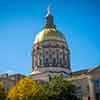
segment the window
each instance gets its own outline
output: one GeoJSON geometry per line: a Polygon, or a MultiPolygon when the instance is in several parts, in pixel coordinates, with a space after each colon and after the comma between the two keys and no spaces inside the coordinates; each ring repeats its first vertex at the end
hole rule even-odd
{"type": "Polygon", "coordinates": [[[45,64],[48,64],[48,58],[45,59],[45,64]]]}
{"type": "Polygon", "coordinates": [[[60,52],[60,55],[63,55],[63,52],[60,52]]]}
{"type": "Polygon", "coordinates": [[[46,51],[46,54],[48,54],[48,51],[46,51]]]}
{"type": "Polygon", "coordinates": [[[60,64],[62,64],[62,58],[60,58],[60,64]]]}
{"type": "Polygon", "coordinates": [[[95,83],[96,86],[99,87],[100,87],[100,80],[96,80],[95,83]]]}
{"type": "Polygon", "coordinates": [[[56,63],[56,59],[54,57],[53,59],[53,65],[57,64],[56,63]]]}

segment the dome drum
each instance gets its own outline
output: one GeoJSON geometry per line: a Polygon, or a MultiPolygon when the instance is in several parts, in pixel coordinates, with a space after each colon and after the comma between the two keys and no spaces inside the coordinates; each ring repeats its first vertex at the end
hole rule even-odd
{"type": "Polygon", "coordinates": [[[59,44],[61,43],[54,41],[56,42],[52,41],[47,41],[45,42],[44,42],[40,44],[35,45],[32,55],[34,59],[35,58],[37,60],[32,62],[34,63],[35,61],[35,64],[31,64],[33,65],[33,70],[37,65],[37,68],[42,67],[50,67],[52,66],[57,67],[62,67],[60,66],[69,68],[70,64],[69,59],[69,49],[63,45],[66,45],[63,43],[59,44]]]}

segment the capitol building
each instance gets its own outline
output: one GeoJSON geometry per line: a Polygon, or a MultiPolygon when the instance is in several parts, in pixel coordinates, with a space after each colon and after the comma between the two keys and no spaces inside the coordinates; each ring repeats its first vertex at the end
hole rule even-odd
{"type": "Polygon", "coordinates": [[[58,75],[63,75],[65,77],[70,77],[71,72],[70,63],[70,51],[66,40],[63,33],[59,31],[54,23],[54,19],[51,13],[51,10],[49,6],[47,15],[45,19],[46,21],[45,20],[45,25],[42,31],[37,34],[32,50],[32,75],[33,79],[40,80],[49,81],[53,76],[58,75]]]}
{"type": "MultiPolygon", "coordinates": [[[[55,75],[57,76],[61,75],[67,80],[72,81],[72,82],[76,87],[76,92],[78,97],[82,100],[100,100],[100,66],[91,66],[94,68],[80,70],[78,71],[73,72],[71,68],[72,68],[70,60],[70,51],[69,46],[63,33],[58,30],[54,22],[54,18],[51,12],[50,6],[48,9],[48,12],[45,18],[45,24],[42,30],[37,35],[35,39],[34,43],[32,47],[32,74],[28,76],[32,77],[33,80],[37,80],[41,82],[49,82],[55,75]]],[[[10,75],[7,73],[5,73],[0,75],[0,82],[2,82],[3,83],[5,87],[5,91],[7,91],[13,86],[15,86],[16,82],[17,82],[22,78],[27,76],[18,73],[10,75]]]]}

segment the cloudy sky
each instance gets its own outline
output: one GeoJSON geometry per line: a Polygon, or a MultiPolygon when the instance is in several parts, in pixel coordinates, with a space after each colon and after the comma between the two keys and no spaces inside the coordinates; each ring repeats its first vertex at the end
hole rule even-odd
{"type": "Polygon", "coordinates": [[[73,71],[77,70],[91,68],[100,65],[100,1],[98,0],[0,0],[0,73],[8,72],[9,73],[18,73],[29,74],[31,73],[32,59],[31,57],[32,53],[32,46],[34,42],[35,37],[42,29],[45,23],[45,17],[47,13],[47,8],[50,3],[52,4],[52,13],[54,17],[56,26],[57,26],[58,30],[59,30],[64,33],[65,36],[69,46],[71,53],[71,67],[73,71]]]}

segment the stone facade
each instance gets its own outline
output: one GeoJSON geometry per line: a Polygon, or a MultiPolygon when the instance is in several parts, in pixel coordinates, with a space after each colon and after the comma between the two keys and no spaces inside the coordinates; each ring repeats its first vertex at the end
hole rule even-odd
{"type": "Polygon", "coordinates": [[[100,66],[97,67],[92,69],[90,69],[81,71],[72,73],[72,77],[67,80],[69,80],[73,82],[73,85],[74,83],[76,87],[76,91],[78,95],[81,99],[82,100],[100,100],[100,66]]]}
{"type": "Polygon", "coordinates": [[[16,83],[15,80],[9,79],[10,78],[0,77],[0,83],[2,83],[4,85],[5,89],[6,92],[14,86],[15,86],[16,83]]]}
{"type": "Polygon", "coordinates": [[[5,74],[1,74],[0,77],[0,83],[4,83],[3,84],[5,88],[5,91],[7,91],[12,88],[12,87],[16,85],[17,82],[21,79],[25,77],[26,76],[18,73],[19,74],[8,75],[7,73],[5,74]]]}

